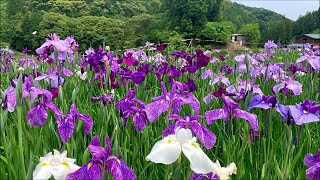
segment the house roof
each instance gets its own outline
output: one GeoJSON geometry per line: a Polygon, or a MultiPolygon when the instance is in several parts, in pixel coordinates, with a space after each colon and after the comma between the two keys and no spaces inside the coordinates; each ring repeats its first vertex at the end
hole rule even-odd
{"type": "Polygon", "coordinates": [[[303,47],[304,45],[305,44],[294,43],[292,44],[286,45],[289,47],[303,47]]]}
{"type": "Polygon", "coordinates": [[[299,37],[303,36],[307,36],[313,39],[320,39],[320,34],[305,34],[298,36],[299,37]]]}
{"type": "Polygon", "coordinates": [[[242,34],[232,34],[232,36],[245,36],[242,34]]]}

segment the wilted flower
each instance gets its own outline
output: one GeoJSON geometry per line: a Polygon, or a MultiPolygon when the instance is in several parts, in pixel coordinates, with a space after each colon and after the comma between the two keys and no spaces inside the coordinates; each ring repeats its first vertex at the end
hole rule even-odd
{"type": "Polygon", "coordinates": [[[100,140],[98,136],[93,137],[88,148],[92,156],[92,158],[79,169],[74,172],[69,174],[66,179],[69,180],[83,180],[85,179],[100,180],[103,174],[103,171],[107,171],[111,173],[111,174],[115,180],[135,180],[136,176],[133,170],[126,165],[124,161],[123,161],[117,156],[111,156],[111,142],[107,134],[105,139],[106,143],[106,148],[101,147],[100,140]]]}
{"type": "Polygon", "coordinates": [[[40,157],[40,162],[36,167],[36,168],[33,172],[33,179],[36,180],[40,180],[49,179],[52,175],[56,180],[65,179],[68,174],[73,172],[81,168],[73,163],[77,160],[69,158],[66,157],[68,151],[64,151],[64,152],[60,154],[60,152],[56,150],[54,150],[54,154],[52,156],[52,152],[48,153],[45,157],[40,157]]]}
{"type": "Polygon", "coordinates": [[[232,163],[226,167],[221,167],[221,166],[218,160],[213,164],[213,167],[212,172],[205,174],[203,174],[193,173],[190,179],[191,180],[228,180],[229,178],[232,174],[236,174],[237,170],[236,164],[234,163],[232,163]]]}
{"type": "Polygon", "coordinates": [[[306,178],[309,180],[319,180],[320,178],[320,149],[318,149],[318,153],[314,155],[312,154],[307,154],[304,158],[304,164],[309,167],[308,168],[306,171],[306,178]]]}

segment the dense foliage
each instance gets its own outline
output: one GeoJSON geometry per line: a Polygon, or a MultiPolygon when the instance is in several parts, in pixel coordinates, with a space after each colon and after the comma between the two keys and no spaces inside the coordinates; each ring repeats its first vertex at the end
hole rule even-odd
{"type": "MultiPolygon", "coordinates": [[[[259,31],[260,36],[254,33],[255,38],[249,37],[249,45],[260,46],[269,39],[274,39],[284,44],[291,43],[294,36],[304,33],[310,33],[318,28],[319,11],[311,12],[294,22],[281,15],[265,9],[247,7],[239,4],[224,0],[195,0],[191,1],[183,0],[133,0],[129,1],[121,0],[81,0],[77,1],[65,0],[49,0],[41,1],[19,0],[2,0],[1,5],[0,18],[1,22],[0,41],[0,46],[11,45],[14,49],[21,50],[26,47],[34,50],[40,43],[42,38],[53,32],[59,33],[63,37],[72,34],[75,38],[79,40],[80,50],[84,50],[90,46],[96,46],[104,42],[110,46],[112,50],[142,46],[145,41],[158,42],[158,41],[165,42],[194,38],[205,40],[212,40],[225,45],[230,39],[231,33],[241,33],[244,29],[248,30],[248,24],[258,24],[259,31]],[[37,31],[35,35],[30,33],[37,31]]],[[[186,46],[186,44],[179,42],[178,46],[186,46]]]]}

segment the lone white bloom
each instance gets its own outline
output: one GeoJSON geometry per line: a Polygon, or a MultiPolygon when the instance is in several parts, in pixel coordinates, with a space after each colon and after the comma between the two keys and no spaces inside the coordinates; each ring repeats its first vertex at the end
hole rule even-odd
{"type": "Polygon", "coordinates": [[[149,154],[147,156],[145,160],[155,162],[153,163],[171,164],[177,160],[181,154],[181,150],[190,162],[190,166],[192,170],[196,173],[202,174],[206,174],[212,172],[218,176],[220,180],[225,180],[229,178],[232,174],[236,174],[237,168],[235,163],[232,163],[226,167],[221,167],[221,166],[218,160],[214,164],[210,159],[202,150],[196,142],[197,141],[196,137],[192,137],[191,130],[182,128],[177,128],[174,135],[169,135],[156,143],[149,154]]]}
{"type": "Polygon", "coordinates": [[[177,128],[174,135],[170,135],[159,141],[155,144],[150,153],[146,158],[147,161],[151,161],[157,163],[167,164],[171,164],[177,160],[181,154],[181,150],[185,155],[189,159],[191,168],[194,172],[199,173],[207,173],[212,172],[212,162],[202,150],[196,142],[196,137],[192,137],[192,133],[189,129],[177,128]]]}
{"type": "Polygon", "coordinates": [[[37,31],[35,31],[30,34],[36,35],[37,31]]]}
{"type": "Polygon", "coordinates": [[[87,72],[85,72],[81,73],[81,71],[77,71],[77,75],[81,78],[79,79],[85,80],[87,77],[87,72]]]}
{"type": "Polygon", "coordinates": [[[37,180],[49,179],[53,174],[53,176],[56,180],[59,179],[65,179],[68,174],[73,172],[79,169],[80,167],[74,164],[75,160],[75,159],[68,158],[66,157],[67,153],[67,151],[62,151],[64,152],[60,154],[60,152],[56,150],[54,150],[54,154],[52,156],[52,152],[48,153],[45,157],[40,157],[40,162],[36,167],[36,168],[33,172],[33,179],[35,180],[39,179],[37,180]]]}

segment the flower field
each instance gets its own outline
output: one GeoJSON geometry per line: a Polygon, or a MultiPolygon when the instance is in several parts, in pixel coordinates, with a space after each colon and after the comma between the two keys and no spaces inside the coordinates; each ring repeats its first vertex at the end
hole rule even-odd
{"type": "Polygon", "coordinates": [[[8,179],[125,179],[261,179],[320,179],[320,99],[320,47],[307,45],[302,49],[281,49],[272,41],[268,41],[260,51],[229,52],[222,50],[204,50],[193,48],[179,50],[170,45],[146,42],[145,46],[135,50],[111,51],[109,46],[92,47],[84,52],[78,52],[78,43],[71,35],[63,40],[57,34],[51,34],[35,52],[24,49],[22,59],[16,58],[12,50],[3,48],[0,53],[0,133],[0,170],[1,178],[8,179]]]}

